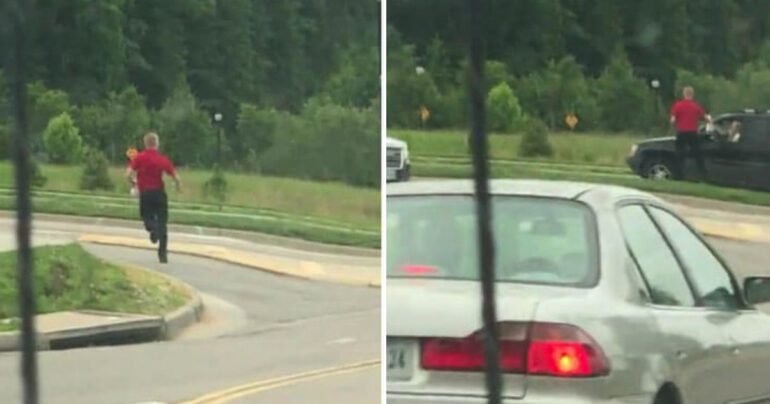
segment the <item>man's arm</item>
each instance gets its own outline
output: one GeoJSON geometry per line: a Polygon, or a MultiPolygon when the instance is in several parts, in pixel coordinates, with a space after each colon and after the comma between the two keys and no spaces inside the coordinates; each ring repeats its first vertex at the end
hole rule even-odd
{"type": "Polygon", "coordinates": [[[136,172],[133,167],[130,165],[126,168],[125,176],[129,183],[132,187],[136,184],[136,180],[135,178],[136,172]]]}
{"type": "Polygon", "coordinates": [[[177,173],[172,163],[168,160],[166,160],[166,165],[165,170],[166,174],[170,176],[174,181],[177,191],[181,191],[182,186],[181,179],[177,173]]]}

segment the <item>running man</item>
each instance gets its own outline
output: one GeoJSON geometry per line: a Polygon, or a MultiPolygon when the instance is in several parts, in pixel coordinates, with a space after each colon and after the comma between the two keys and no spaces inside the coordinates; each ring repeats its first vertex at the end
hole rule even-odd
{"type": "Polygon", "coordinates": [[[150,239],[154,244],[159,242],[158,256],[161,263],[167,263],[167,234],[168,202],[164,187],[163,176],[164,172],[174,180],[177,190],[181,190],[181,182],[170,160],[158,152],[159,138],[156,133],[151,132],[144,135],[144,150],[132,159],[126,172],[126,176],[133,187],[135,183],[139,191],[140,213],[146,229],[150,234],[150,239]]]}
{"type": "Polygon", "coordinates": [[[670,119],[676,130],[676,138],[675,142],[676,150],[676,179],[684,179],[684,169],[687,156],[687,149],[693,153],[702,179],[705,180],[706,176],[706,169],[700,146],[700,140],[698,136],[698,125],[700,120],[711,122],[710,118],[699,104],[694,101],[694,91],[692,87],[688,86],[683,88],[683,98],[675,103],[671,106],[670,119]]]}

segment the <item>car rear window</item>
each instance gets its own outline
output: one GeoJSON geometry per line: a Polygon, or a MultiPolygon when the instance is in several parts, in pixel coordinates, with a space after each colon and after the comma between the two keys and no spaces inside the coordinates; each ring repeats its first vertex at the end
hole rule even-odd
{"type": "MultiPolygon", "coordinates": [[[[492,196],[492,205],[496,255],[495,262],[497,281],[592,287],[598,279],[598,247],[594,214],[588,207],[578,202],[560,199],[511,196],[492,196]]],[[[477,231],[474,198],[466,195],[442,195],[438,196],[405,196],[389,197],[387,203],[387,275],[390,279],[403,277],[472,280],[479,280],[477,231]]]]}

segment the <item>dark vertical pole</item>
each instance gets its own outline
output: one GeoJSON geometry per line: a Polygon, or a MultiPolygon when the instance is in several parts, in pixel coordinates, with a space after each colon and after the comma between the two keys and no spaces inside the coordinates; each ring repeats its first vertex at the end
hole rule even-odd
{"type": "Polygon", "coordinates": [[[471,34],[469,52],[470,56],[469,89],[471,108],[471,146],[473,161],[477,216],[482,296],[482,316],[484,325],[486,377],[489,404],[501,404],[502,381],[499,361],[498,340],[498,331],[495,305],[494,246],[491,226],[492,216],[488,185],[487,141],[485,131],[485,115],[483,74],[484,66],[484,56],[482,32],[482,15],[484,0],[466,0],[470,22],[470,30],[471,34]]]}
{"type": "Polygon", "coordinates": [[[217,124],[217,164],[221,169],[221,134],[222,128],[221,130],[221,125],[218,121],[217,124]]]}
{"type": "Polygon", "coordinates": [[[26,105],[27,101],[25,69],[25,52],[27,19],[29,15],[26,0],[15,0],[7,3],[10,21],[12,46],[8,55],[8,71],[11,78],[11,103],[15,120],[15,127],[13,139],[15,174],[17,220],[17,289],[18,303],[21,320],[21,370],[23,381],[23,403],[28,404],[38,404],[37,370],[34,315],[36,310],[33,290],[31,238],[30,159],[26,105]]]}

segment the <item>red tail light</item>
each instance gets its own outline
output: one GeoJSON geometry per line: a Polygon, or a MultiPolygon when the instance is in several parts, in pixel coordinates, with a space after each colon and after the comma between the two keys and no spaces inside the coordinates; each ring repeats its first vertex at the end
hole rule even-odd
{"type": "MultiPolygon", "coordinates": [[[[609,371],[608,361],[596,343],[588,334],[574,326],[552,323],[508,323],[500,323],[500,359],[502,371],[506,373],[521,373],[562,377],[588,377],[604,375],[609,371]]],[[[484,349],[480,331],[465,338],[430,338],[422,340],[421,353],[421,367],[428,370],[449,371],[484,371],[484,349]]]]}

